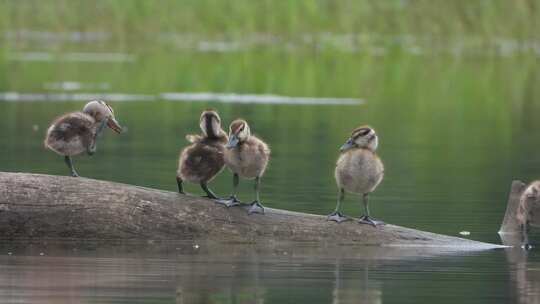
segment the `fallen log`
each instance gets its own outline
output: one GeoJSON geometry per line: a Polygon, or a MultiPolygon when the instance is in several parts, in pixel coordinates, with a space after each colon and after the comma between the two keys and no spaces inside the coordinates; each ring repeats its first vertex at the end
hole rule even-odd
{"type": "Polygon", "coordinates": [[[228,208],[216,204],[208,199],[159,190],[93,179],[22,173],[0,173],[0,240],[40,239],[133,240],[139,239],[166,240],[190,240],[199,239],[232,242],[296,241],[309,242],[334,242],[342,244],[396,246],[428,246],[472,250],[499,248],[503,246],[421,231],[388,224],[377,227],[359,224],[354,221],[341,223],[327,222],[324,216],[266,208],[266,213],[249,215],[243,207],[228,208]]]}

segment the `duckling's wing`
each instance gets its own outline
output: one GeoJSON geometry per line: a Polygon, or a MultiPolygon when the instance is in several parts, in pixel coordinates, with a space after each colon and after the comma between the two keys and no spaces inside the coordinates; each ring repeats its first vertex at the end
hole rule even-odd
{"type": "Polygon", "coordinates": [[[258,148],[260,153],[266,156],[267,158],[270,154],[270,148],[265,143],[261,141],[258,148]]]}
{"type": "Polygon", "coordinates": [[[220,172],[224,165],[224,158],[223,153],[219,153],[219,149],[216,148],[209,145],[197,144],[187,151],[185,160],[182,166],[182,171],[185,176],[191,176],[189,179],[194,180],[207,181],[211,179],[219,172],[220,172]]]}
{"type": "Polygon", "coordinates": [[[186,140],[191,143],[197,143],[201,141],[202,139],[203,138],[199,135],[193,134],[188,134],[190,135],[186,135],[186,140]]]}
{"type": "Polygon", "coordinates": [[[93,128],[92,130],[93,122],[87,117],[82,113],[73,113],[65,115],[59,118],[54,122],[49,135],[58,140],[67,141],[65,142],[72,140],[76,137],[82,137],[83,141],[88,142],[92,140],[93,136],[93,128]]]}

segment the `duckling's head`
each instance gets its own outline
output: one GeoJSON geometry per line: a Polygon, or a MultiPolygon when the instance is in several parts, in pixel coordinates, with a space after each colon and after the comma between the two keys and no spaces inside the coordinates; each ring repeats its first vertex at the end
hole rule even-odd
{"type": "Polygon", "coordinates": [[[246,121],[241,119],[237,119],[230,124],[229,141],[226,147],[230,149],[233,148],[246,141],[251,135],[249,126],[246,121]]]}
{"type": "Polygon", "coordinates": [[[93,100],[86,104],[84,108],[83,107],[83,112],[93,117],[96,121],[96,123],[100,123],[106,120],[107,126],[113,130],[118,133],[122,133],[122,128],[116,120],[114,114],[114,110],[105,102],[101,100],[93,100]]]}
{"type": "Polygon", "coordinates": [[[376,134],[374,129],[368,126],[362,126],[357,128],[352,132],[351,136],[343,146],[341,146],[340,151],[343,152],[352,148],[360,148],[367,149],[373,151],[377,150],[378,142],[378,138],[376,134]]]}
{"type": "Polygon", "coordinates": [[[219,136],[222,130],[221,127],[221,119],[219,115],[214,109],[209,109],[202,112],[200,119],[200,127],[205,137],[212,138],[220,137],[219,136]]]}

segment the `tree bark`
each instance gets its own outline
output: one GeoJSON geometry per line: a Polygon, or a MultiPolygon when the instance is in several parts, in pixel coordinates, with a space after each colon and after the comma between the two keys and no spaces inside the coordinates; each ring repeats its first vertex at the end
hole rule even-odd
{"type": "Polygon", "coordinates": [[[477,250],[497,248],[501,246],[411,229],[388,224],[383,226],[375,227],[350,221],[339,224],[327,221],[324,216],[267,208],[264,215],[256,214],[248,215],[245,207],[226,208],[207,199],[165,191],[111,182],[82,178],[21,173],[0,173],[0,239],[8,240],[25,239],[68,239],[101,240],[149,239],[156,240],[190,240],[199,239],[232,242],[296,241],[365,245],[398,246],[428,246],[464,250],[477,250]]]}

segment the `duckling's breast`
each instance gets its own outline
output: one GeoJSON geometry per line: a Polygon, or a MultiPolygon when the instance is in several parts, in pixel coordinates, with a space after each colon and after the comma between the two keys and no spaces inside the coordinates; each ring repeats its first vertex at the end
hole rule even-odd
{"type": "Polygon", "coordinates": [[[263,142],[259,140],[251,140],[233,149],[227,149],[225,155],[226,164],[231,171],[245,178],[255,178],[263,175],[267,167],[268,161],[269,161],[270,151],[267,145],[263,142]]]}
{"type": "Polygon", "coordinates": [[[209,144],[199,142],[186,147],[181,153],[179,159],[179,164],[177,174],[182,180],[188,181],[194,183],[207,182],[211,180],[223,169],[225,164],[224,153],[224,147],[221,143],[209,144]]]}
{"type": "Polygon", "coordinates": [[[338,187],[343,188],[349,192],[358,193],[369,193],[375,190],[375,189],[382,180],[384,172],[384,167],[382,162],[378,156],[370,150],[364,149],[354,149],[341,154],[338,159],[335,171],[335,176],[338,187]]]}
{"type": "Polygon", "coordinates": [[[86,152],[95,139],[96,128],[95,125],[95,120],[90,116],[81,112],[73,112],[60,117],[54,121],[47,131],[45,142],[45,147],[61,155],[65,155],[72,156],[86,152]]]}

